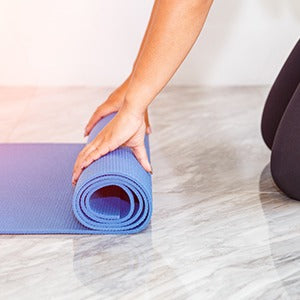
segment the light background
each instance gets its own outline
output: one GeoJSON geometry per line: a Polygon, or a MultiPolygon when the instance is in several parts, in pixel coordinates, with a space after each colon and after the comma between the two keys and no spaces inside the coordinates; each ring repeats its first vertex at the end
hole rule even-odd
{"type": "MultiPolygon", "coordinates": [[[[0,85],[69,85],[88,85],[117,86],[128,75],[137,52],[151,11],[153,1],[129,0],[0,0],[0,85]]],[[[170,83],[182,85],[239,85],[268,84],[272,83],[286,57],[299,37],[300,21],[300,0],[215,0],[204,29],[191,53],[170,83]]]]}

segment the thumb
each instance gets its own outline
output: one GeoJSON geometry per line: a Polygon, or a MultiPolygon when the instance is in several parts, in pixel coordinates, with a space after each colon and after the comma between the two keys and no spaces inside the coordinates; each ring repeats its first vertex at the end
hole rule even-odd
{"type": "Polygon", "coordinates": [[[149,162],[147,154],[144,143],[141,143],[143,144],[133,147],[132,148],[133,154],[134,154],[136,158],[142,166],[146,171],[152,174],[152,168],[149,162]]]}
{"type": "Polygon", "coordinates": [[[146,128],[146,132],[147,134],[151,134],[152,133],[152,129],[150,124],[148,110],[147,110],[145,114],[145,120],[146,128]]]}

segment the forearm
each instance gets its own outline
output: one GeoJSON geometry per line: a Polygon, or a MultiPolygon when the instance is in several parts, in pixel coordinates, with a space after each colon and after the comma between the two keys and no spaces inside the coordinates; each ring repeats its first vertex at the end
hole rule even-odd
{"type": "Polygon", "coordinates": [[[191,49],[201,31],[213,0],[156,0],[154,6],[150,21],[131,75],[128,83],[128,87],[125,99],[125,103],[142,111],[146,108],[167,83],[173,75],[191,49]]]}
{"type": "Polygon", "coordinates": [[[148,22],[146,30],[144,34],[143,39],[141,44],[136,58],[133,65],[132,70],[130,74],[123,84],[124,85],[126,85],[126,89],[128,87],[134,70],[137,62],[140,57],[145,45],[145,41],[147,40],[150,30],[153,24],[153,20],[157,10],[158,2],[159,1],[155,1],[152,9],[150,18],[148,22]]]}

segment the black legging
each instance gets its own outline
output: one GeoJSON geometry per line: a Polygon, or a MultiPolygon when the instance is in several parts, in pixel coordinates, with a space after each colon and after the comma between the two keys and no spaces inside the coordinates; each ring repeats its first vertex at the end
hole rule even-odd
{"type": "Polygon", "coordinates": [[[282,191],[290,197],[295,199],[300,200],[300,39],[295,46],[281,70],[272,87],[268,96],[263,112],[261,128],[263,137],[265,142],[272,152],[271,157],[271,172],[275,183],[282,191]]]}

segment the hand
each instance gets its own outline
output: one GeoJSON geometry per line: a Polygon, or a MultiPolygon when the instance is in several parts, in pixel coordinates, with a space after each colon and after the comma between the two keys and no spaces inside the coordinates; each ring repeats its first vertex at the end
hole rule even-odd
{"type": "Polygon", "coordinates": [[[77,182],[79,177],[84,169],[96,160],[108,153],[116,149],[120,146],[126,146],[130,148],[137,159],[146,171],[152,173],[152,169],[148,159],[144,143],[144,138],[146,131],[146,125],[144,113],[139,113],[126,105],[123,105],[115,116],[101,131],[91,143],[87,144],[79,154],[74,167],[72,181],[74,186],[77,182]]]}
{"type": "MultiPolygon", "coordinates": [[[[130,77],[127,80],[111,94],[110,95],[105,102],[100,105],[93,114],[88,123],[85,129],[85,131],[84,136],[88,136],[96,124],[104,117],[114,112],[117,112],[122,106],[124,102],[125,97],[127,90],[130,77]]],[[[146,133],[149,134],[152,132],[151,127],[149,121],[148,112],[146,109],[145,115],[146,133]]]]}

